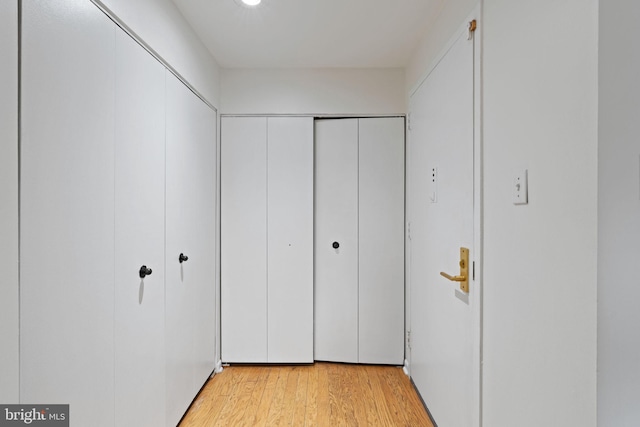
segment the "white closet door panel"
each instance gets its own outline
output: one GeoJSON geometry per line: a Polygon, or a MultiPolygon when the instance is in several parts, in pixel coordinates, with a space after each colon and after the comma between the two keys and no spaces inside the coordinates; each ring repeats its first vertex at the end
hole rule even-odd
{"type": "Polygon", "coordinates": [[[21,196],[21,402],[69,402],[74,425],[114,426],[114,323],[114,49],[115,25],[90,2],[78,0],[30,0],[22,3],[22,99],[21,196]]]}
{"type": "Polygon", "coordinates": [[[246,118],[224,117],[221,123],[222,164],[221,175],[221,300],[222,360],[226,362],[267,362],[267,289],[266,285],[267,271],[267,206],[266,181],[267,177],[266,136],[267,119],[255,117],[246,118]]]}
{"type": "Polygon", "coordinates": [[[359,121],[359,315],[359,363],[403,364],[404,354],[404,118],[370,118],[359,121]]]}
{"type": "Polygon", "coordinates": [[[201,387],[213,370],[215,353],[215,176],[215,114],[184,85],[171,74],[166,71],[166,202],[165,213],[166,247],[165,251],[166,287],[166,388],[166,425],[175,426],[201,387]],[[179,258],[180,254],[187,256],[189,260],[180,263],[179,258]]]}
{"type": "Polygon", "coordinates": [[[0,322],[0,377],[0,402],[10,404],[19,403],[19,309],[18,226],[19,222],[18,213],[18,110],[18,1],[0,1],[0,77],[0,313],[4,313],[0,322]]]}
{"type": "Polygon", "coordinates": [[[164,67],[121,30],[116,35],[115,202],[115,425],[160,426],[165,424],[165,413],[161,409],[165,402],[164,281],[164,220],[165,114],[164,67]],[[141,265],[151,268],[153,273],[142,280],[139,275],[141,265]]]}
{"type": "Polygon", "coordinates": [[[193,257],[194,249],[190,244],[189,231],[195,214],[191,202],[196,196],[195,183],[191,182],[191,160],[194,156],[193,146],[190,142],[191,128],[189,118],[192,93],[170,73],[165,72],[166,94],[166,142],[165,239],[166,243],[165,252],[165,326],[166,370],[166,426],[176,425],[195,396],[193,388],[194,367],[193,354],[195,335],[193,330],[195,319],[193,308],[196,300],[192,285],[194,270],[178,262],[179,253],[184,253],[193,257]]]}
{"type": "MultiPolygon", "coordinates": [[[[215,324],[216,230],[216,127],[216,112],[195,96],[191,94],[191,106],[189,115],[191,122],[191,136],[194,157],[191,164],[189,185],[193,186],[196,193],[190,208],[192,216],[189,229],[189,252],[183,253],[190,258],[181,265],[184,269],[192,274],[192,283],[195,300],[192,307],[194,319],[193,329],[195,334],[194,347],[194,388],[198,391],[214,369],[215,361],[215,343],[216,337],[215,324]]],[[[173,258],[167,261],[179,265],[178,254],[172,254],[173,258]]]]}
{"type": "Polygon", "coordinates": [[[315,167],[316,171],[315,192],[315,234],[314,238],[315,260],[315,360],[358,362],[358,170],[358,119],[340,119],[338,120],[316,120],[315,125],[315,167]],[[337,250],[332,247],[332,242],[338,242],[340,246],[337,250]]]}
{"type": "Polygon", "coordinates": [[[268,293],[268,363],[313,363],[313,118],[304,118],[268,118],[268,191],[268,277],[267,281],[268,293]]]}

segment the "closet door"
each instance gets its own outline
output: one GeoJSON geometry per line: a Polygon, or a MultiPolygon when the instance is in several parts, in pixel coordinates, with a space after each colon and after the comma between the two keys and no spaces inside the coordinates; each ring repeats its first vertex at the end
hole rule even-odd
{"type": "Polygon", "coordinates": [[[315,316],[315,360],[358,363],[358,119],[315,120],[315,316]]]}
{"type": "Polygon", "coordinates": [[[115,162],[115,421],[115,425],[162,426],[165,422],[165,413],[161,409],[165,401],[164,282],[164,222],[165,112],[165,68],[121,30],[116,33],[115,162]],[[151,275],[141,279],[139,272],[143,264],[153,270],[151,275]]]}
{"type": "Polygon", "coordinates": [[[313,118],[268,118],[267,157],[267,192],[268,244],[267,293],[268,363],[313,363],[313,118]]]}
{"type": "Polygon", "coordinates": [[[359,217],[358,224],[359,246],[358,274],[359,280],[359,302],[358,306],[359,326],[359,363],[391,364],[402,365],[404,357],[404,131],[404,118],[368,118],[359,120],[359,217]]]}
{"type": "Polygon", "coordinates": [[[267,139],[267,119],[263,117],[224,117],[221,123],[221,302],[222,360],[228,362],[264,363],[268,361],[267,346],[267,139]]]}
{"type": "Polygon", "coordinates": [[[21,287],[21,353],[20,400],[27,403],[45,402],[70,404],[73,425],[114,426],[114,138],[114,49],[115,25],[90,2],[66,0],[31,0],[22,2],[21,239],[20,257],[21,287]]]}
{"type": "MultiPolygon", "coordinates": [[[[191,273],[195,302],[192,308],[194,319],[193,330],[195,335],[194,346],[194,386],[196,394],[212,373],[215,367],[216,317],[215,299],[216,295],[216,223],[217,161],[216,145],[217,135],[216,112],[191,93],[191,106],[189,113],[193,146],[190,170],[191,177],[186,185],[194,186],[196,195],[191,204],[188,251],[183,253],[189,259],[182,263],[183,270],[191,273]]],[[[180,266],[179,258],[180,253],[168,253],[168,261],[175,266],[180,266]]]]}
{"type": "Polygon", "coordinates": [[[0,322],[0,377],[0,402],[10,404],[19,403],[19,252],[19,234],[18,153],[18,1],[1,1],[0,6],[0,85],[0,313],[4,313],[0,322]]]}
{"type": "Polygon", "coordinates": [[[165,248],[166,290],[165,320],[166,334],[166,426],[176,425],[214,367],[215,319],[215,115],[207,111],[208,107],[174,76],[166,72],[166,200],[165,216],[166,244],[165,248]],[[180,254],[188,258],[181,262],[180,254]]]}

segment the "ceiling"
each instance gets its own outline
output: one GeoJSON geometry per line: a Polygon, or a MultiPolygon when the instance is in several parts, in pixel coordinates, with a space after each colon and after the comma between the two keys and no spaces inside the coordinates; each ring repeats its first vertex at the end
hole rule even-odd
{"type": "Polygon", "coordinates": [[[402,67],[406,66],[417,44],[437,15],[446,0],[263,0],[259,6],[251,8],[241,6],[234,0],[172,0],[222,67],[227,68],[331,68],[335,67],[374,68],[402,67]]]}

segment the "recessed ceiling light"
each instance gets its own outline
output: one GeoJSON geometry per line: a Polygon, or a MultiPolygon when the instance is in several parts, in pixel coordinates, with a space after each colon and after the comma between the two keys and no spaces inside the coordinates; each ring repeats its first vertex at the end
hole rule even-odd
{"type": "Polygon", "coordinates": [[[259,3],[260,5],[261,0],[242,0],[242,4],[243,3],[248,6],[257,6],[259,3]]]}

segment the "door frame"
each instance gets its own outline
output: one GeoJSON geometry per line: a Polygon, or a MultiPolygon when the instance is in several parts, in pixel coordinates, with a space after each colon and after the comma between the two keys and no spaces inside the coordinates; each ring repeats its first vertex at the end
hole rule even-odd
{"type": "MultiPolygon", "coordinates": [[[[474,45],[473,101],[474,105],[473,130],[473,178],[473,246],[472,250],[473,276],[469,286],[473,289],[469,294],[474,322],[473,335],[473,399],[472,406],[474,427],[482,427],[482,395],[483,373],[482,369],[483,353],[483,282],[482,278],[483,254],[483,168],[482,93],[482,6],[480,2],[458,28],[429,66],[409,91],[409,99],[413,96],[449,51],[462,34],[468,33],[469,23],[474,20],[478,23],[473,35],[474,45]]],[[[406,196],[406,230],[405,267],[406,295],[405,322],[407,326],[405,373],[411,376],[411,346],[410,342],[411,320],[410,304],[411,300],[411,242],[410,233],[412,208],[410,198],[406,196]]],[[[406,134],[405,164],[409,165],[413,142],[411,136],[411,111],[408,111],[408,128],[406,134]]],[[[406,181],[405,189],[407,196],[412,185],[411,176],[408,169],[405,169],[406,181]]]]}

